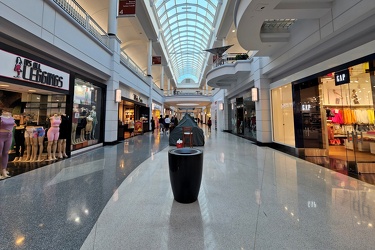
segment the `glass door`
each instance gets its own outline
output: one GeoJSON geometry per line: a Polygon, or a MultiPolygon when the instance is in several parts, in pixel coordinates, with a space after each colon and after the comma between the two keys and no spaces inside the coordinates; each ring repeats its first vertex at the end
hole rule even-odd
{"type": "MultiPolygon", "coordinates": [[[[375,173],[375,151],[371,153],[371,147],[375,148],[374,110],[373,97],[373,90],[368,63],[358,64],[347,69],[350,79],[349,83],[336,83],[341,76],[342,71],[329,74],[321,78],[323,93],[323,106],[326,111],[327,139],[328,137],[329,158],[345,162],[345,169],[355,172],[361,172],[357,165],[365,164],[367,169],[374,163],[373,169],[375,173]]],[[[334,165],[332,169],[336,170],[334,165]]]]}

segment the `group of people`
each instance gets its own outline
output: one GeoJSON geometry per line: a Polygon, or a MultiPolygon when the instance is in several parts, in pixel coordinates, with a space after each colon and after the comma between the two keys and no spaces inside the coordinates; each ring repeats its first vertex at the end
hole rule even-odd
{"type": "MultiPolygon", "coordinates": [[[[173,116],[171,117],[173,118],[169,118],[169,115],[166,115],[164,118],[161,114],[160,117],[158,121],[159,123],[160,132],[164,132],[168,134],[172,127],[172,129],[178,125],[178,121],[177,117],[173,116]]],[[[152,132],[153,134],[156,127],[156,126],[154,118],[152,116],[151,123],[152,128],[152,132]]],[[[208,130],[210,133],[212,124],[211,118],[209,118],[207,122],[208,130]]]]}
{"type": "MultiPolygon", "coordinates": [[[[160,117],[158,120],[160,132],[166,133],[166,134],[170,133],[170,129],[171,130],[176,126],[178,125],[178,119],[174,116],[173,115],[170,119],[169,115],[166,115],[164,118],[161,114],[160,117]]],[[[154,118],[152,117],[151,122],[152,132],[153,134],[156,127],[156,126],[154,118]]]]}

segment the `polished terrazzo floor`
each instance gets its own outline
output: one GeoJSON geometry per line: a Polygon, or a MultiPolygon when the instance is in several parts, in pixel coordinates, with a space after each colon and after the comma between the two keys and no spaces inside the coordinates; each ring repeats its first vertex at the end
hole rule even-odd
{"type": "Polygon", "coordinates": [[[132,138],[114,146],[106,146],[0,182],[0,249],[174,249],[374,249],[375,243],[375,186],[266,147],[259,147],[244,139],[228,133],[206,131],[205,147],[199,147],[204,150],[204,163],[202,183],[197,203],[181,204],[174,201],[169,179],[167,158],[169,149],[168,136],[149,133],[132,138]]]}

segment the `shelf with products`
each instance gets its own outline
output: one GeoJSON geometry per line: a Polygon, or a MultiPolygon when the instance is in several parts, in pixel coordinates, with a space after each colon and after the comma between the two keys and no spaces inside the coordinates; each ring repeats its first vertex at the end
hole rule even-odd
{"type": "Polygon", "coordinates": [[[350,108],[350,107],[354,108],[359,107],[357,108],[369,107],[373,107],[373,105],[367,104],[354,104],[348,105],[332,104],[325,104],[324,107],[336,108],[340,109],[338,108],[350,108]]]}

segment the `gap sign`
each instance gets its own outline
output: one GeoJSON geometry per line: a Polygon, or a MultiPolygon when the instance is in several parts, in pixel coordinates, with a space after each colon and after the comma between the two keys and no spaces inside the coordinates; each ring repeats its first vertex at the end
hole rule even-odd
{"type": "Polygon", "coordinates": [[[350,78],[349,69],[344,69],[346,70],[340,70],[342,71],[335,72],[335,84],[336,86],[348,83],[350,82],[350,78]]]}

